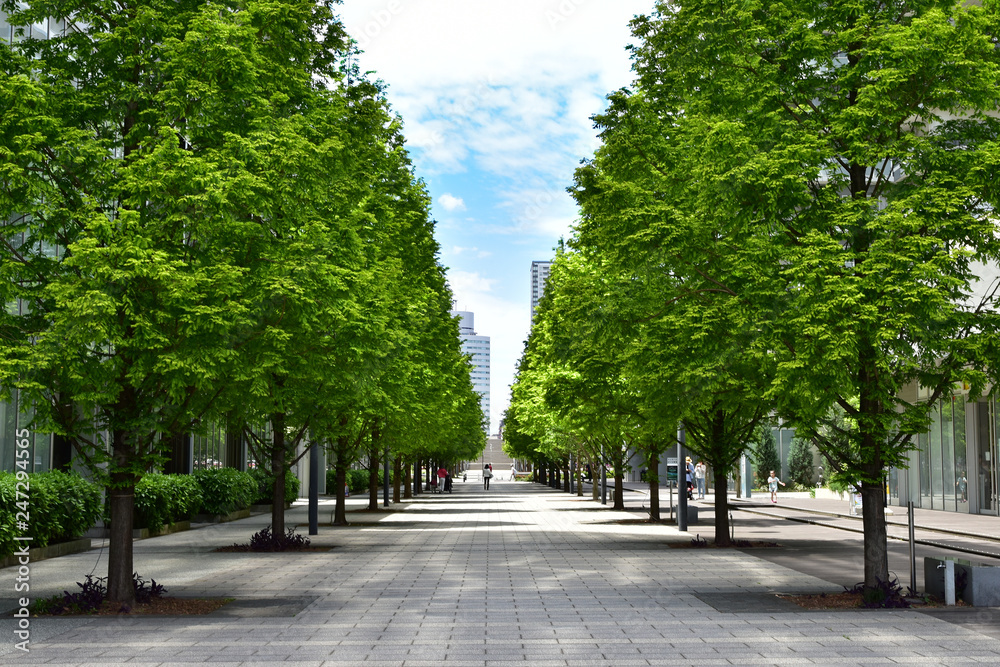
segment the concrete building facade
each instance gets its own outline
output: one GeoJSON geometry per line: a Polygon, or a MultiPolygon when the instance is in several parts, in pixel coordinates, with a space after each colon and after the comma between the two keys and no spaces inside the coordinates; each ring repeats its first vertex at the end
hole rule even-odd
{"type": "Polygon", "coordinates": [[[531,320],[533,321],[534,315],[539,301],[544,293],[544,288],[550,273],[552,261],[532,261],[531,270],[531,320]]]}
{"type": "Polygon", "coordinates": [[[488,433],[491,413],[490,390],[490,337],[477,334],[474,324],[474,313],[469,311],[451,311],[452,315],[460,318],[460,337],[462,354],[471,355],[472,367],[471,377],[474,389],[480,396],[481,405],[488,433]]]}

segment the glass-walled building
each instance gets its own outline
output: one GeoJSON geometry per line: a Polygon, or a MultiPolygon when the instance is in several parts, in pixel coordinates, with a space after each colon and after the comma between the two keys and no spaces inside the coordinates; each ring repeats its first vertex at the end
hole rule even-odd
{"type": "MultiPolygon", "coordinates": [[[[951,396],[937,400],[931,411],[931,423],[927,432],[917,435],[914,440],[915,449],[909,453],[909,468],[890,470],[887,482],[891,505],[904,505],[911,500],[915,507],[965,513],[998,514],[997,481],[998,432],[1000,428],[997,400],[993,397],[984,397],[972,402],[962,391],[951,396]]],[[[928,390],[920,389],[915,391],[917,400],[929,400],[928,390]]]]}

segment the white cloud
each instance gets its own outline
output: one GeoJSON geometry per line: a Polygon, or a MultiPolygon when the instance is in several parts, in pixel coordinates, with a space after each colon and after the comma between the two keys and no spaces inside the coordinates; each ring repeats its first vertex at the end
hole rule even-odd
{"type": "Polygon", "coordinates": [[[472,247],[452,246],[449,253],[454,256],[466,255],[476,257],[474,258],[481,259],[491,257],[493,253],[489,251],[481,250],[477,247],[472,247]]]}
{"type": "MultiPolygon", "coordinates": [[[[423,174],[430,176],[484,170],[496,176],[496,187],[533,189],[533,180],[542,179],[567,187],[578,161],[592,152],[597,143],[589,116],[604,110],[606,94],[631,82],[630,63],[625,47],[632,40],[626,23],[634,14],[652,10],[651,0],[616,0],[613,4],[584,0],[509,0],[503,3],[470,2],[466,0],[352,0],[340,8],[345,25],[366,52],[361,56],[362,68],[373,68],[389,85],[389,99],[406,120],[406,135],[423,174]]],[[[544,224],[511,223],[511,232],[544,234],[568,228],[565,214],[547,217],[544,224]]]]}
{"type": "MultiPolygon", "coordinates": [[[[461,193],[476,212],[466,221],[447,215],[436,230],[443,249],[459,270],[448,271],[458,307],[475,313],[476,328],[492,338],[493,430],[509,398],[508,390],[530,323],[524,256],[548,257],[559,236],[567,236],[578,210],[566,190],[580,159],[589,157],[598,144],[589,116],[605,110],[605,95],[632,82],[627,46],[632,40],[627,23],[634,14],[652,11],[653,0],[506,0],[502,3],[465,0],[347,0],[338,8],[347,28],[364,51],[359,63],[388,84],[388,100],[405,121],[404,132],[419,176],[428,179],[429,188],[459,188],[447,178],[462,173],[461,193]],[[490,262],[476,262],[492,253],[490,262]]],[[[447,197],[462,201],[452,193],[433,194],[443,210],[451,212],[447,197]]]]}
{"type": "Polygon", "coordinates": [[[445,210],[449,212],[459,211],[467,209],[463,200],[463,199],[454,196],[449,193],[445,193],[438,198],[438,201],[445,210]]]}

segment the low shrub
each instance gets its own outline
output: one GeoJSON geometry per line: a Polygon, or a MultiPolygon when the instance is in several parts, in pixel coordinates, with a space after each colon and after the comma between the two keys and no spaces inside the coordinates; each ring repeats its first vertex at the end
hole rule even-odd
{"type": "Polygon", "coordinates": [[[201,509],[202,513],[214,515],[226,515],[235,511],[245,509],[251,506],[257,498],[258,490],[258,483],[253,474],[236,470],[232,468],[212,468],[195,471],[193,475],[200,487],[203,498],[201,509]]]}
{"type": "Polygon", "coordinates": [[[0,556],[11,555],[16,549],[14,537],[22,534],[32,537],[31,547],[38,547],[78,538],[94,525],[101,515],[100,489],[97,485],[84,479],[77,474],[60,471],[30,473],[18,488],[16,473],[0,473],[0,556]],[[17,531],[18,512],[26,512],[29,517],[27,531],[17,531]],[[27,498],[23,495],[27,484],[27,498]],[[19,487],[22,494],[19,498],[17,492],[19,487]]]}
{"type": "Polygon", "coordinates": [[[891,577],[887,582],[876,577],[876,586],[869,588],[863,582],[857,584],[852,588],[844,587],[845,592],[861,594],[862,598],[862,606],[866,608],[910,608],[910,604],[906,599],[897,578],[891,577]]]}
{"type": "MultiPolygon", "coordinates": [[[[346,476],[346,484],[351,494],[362,494],[367,493],[369,482],[369,471],[366,469],[348,469],[346,476]]],[[[336,495],[336,472],[333,468],[326,471],[326,485],[328,495],[336,495]]],[[[380,468],[377,473],[378,477],[378,487],[382,488],[384,477],[384,471],[380,468]]]]}
{"type": "Polygon", "coordinates": [[[368,490],[369,478],[368,470],[357,469],[351,469],[347,471],[347,484],[352,494],[359,494],[364,493],[368,490]]]}
{"type": "Polygon", "coordinates": [[[289,527],[285,535],[277,535],[272,533],[271,526],[267,527],[251,536],[249,547],[251,551],[264,552],[273,552],[301,550],[309,546],[312,541],[308,538],[294,532],[294,528],[289,527]]]}
{"type": "MultiPolygon", "coordinates": [[[[272,504],[274,478],[269,472],[258,468],[255,468],[248,471],[253,477],[256,483],[256,499],[250,504],[265,505],[272,504]]],[[[286,473],[285,493],[284,497],[286,503],[293,503],[298,497],[300,483],[299,479],[290,471],[286,473]]]]}
{"type": "Polygon", "coordinates": [[[194,515],[201,511],[203,500],[203,492],[195,476],[179,474],[147,474],[137,483],[135,491],[135,510],[133,522],[133,528],[147,528],[155,532],[165,526],[176,522],[190,519],[194,515]]]}
{"type": "MultiPolygon", "coordinates": [[[[40,599],[33,605],[33,612],[38,615],[88,614],[96,611],[102,607],[107,598],[106,577],[96,578],[88,574],[84,583],[76,582],[81,591],[74,593],[65,592],[61,595],[40,599]]],[[[164,587],[152,580],[148,588],[146,581],[136,573],[133,574],[133,584],[137,604],[149,603],[152,599],[159,598],[166,592],[164,587]]],[[[127,613],[132,610],[124,606],[119,612],[127,613]]]]}

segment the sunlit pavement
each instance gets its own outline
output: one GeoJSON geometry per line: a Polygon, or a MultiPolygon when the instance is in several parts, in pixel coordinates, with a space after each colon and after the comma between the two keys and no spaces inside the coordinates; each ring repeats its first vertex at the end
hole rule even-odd
{"type": "MultiPolygon", "coordinates": [[[[144,665],[283,663],[307,665],[703,665],[1000,664],[1000,642],[976,630],[996,622],[996,610],[975,610],[978,625],[960,625],[914,611],[805,611],[773,596],[774,592],[840,592],[840,586],[738,550],[672,548],[691,541],[668,526],[635,523],[635,514],[615,512],[597,503],[532,483],[493,480],[489,492],[471,478],[455,482],[453,494],[425,494],[381,512],[351,512],[349,528],[321,527],[312,544],[332,547],[329,552],[266,554],[213,553],[214,548],[246,539],[269,521],[266,516],[136,542],[136,570],[167,585],[170,596],[235,596],[240,604],[207,617],[32,618],[30,654],[14,650],[14,619],[3,619],[0,660],[7,664],[144,665]]],[[[41,595],[72,588],[90,571],[102,574],[106,564],[97,550],[31,565],[32,594],[41,595]]],[[[11,606],[16,569],[2,569],[4,605],[11,606]]],[[[306,508],[298,505],[287,516],[305,532],[306,508]]],[[[320,521],[328,523],[332,506],[324,502],[320,521]]]]}

